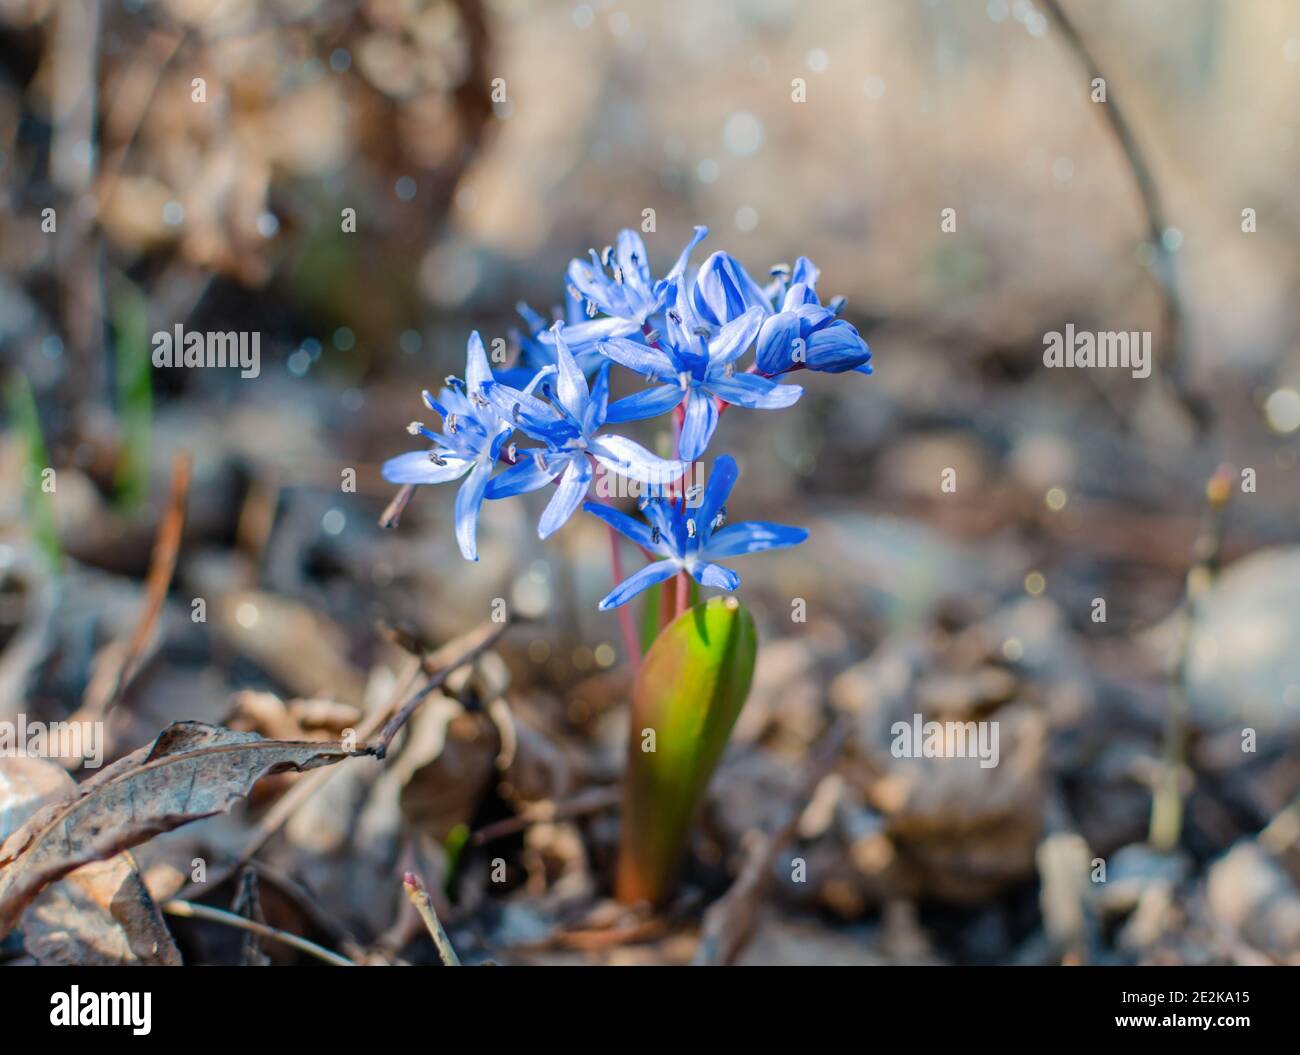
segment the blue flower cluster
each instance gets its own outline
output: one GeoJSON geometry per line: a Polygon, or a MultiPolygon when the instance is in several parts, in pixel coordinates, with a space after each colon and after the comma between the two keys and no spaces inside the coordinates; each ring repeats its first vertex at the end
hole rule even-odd
{"type": "Polygon", "coordinates": [[[455,532],[464,558],[477,561],[476,534],[481,503],[556,485],[539,523],[539,537],[551,536],[582,506],[656,558],[614,589],[600,604],[602,610],[620,606],[643,590],[684,571],[702,585],[733,590],[740,578],[715,560],[797,544],[807,538],[804,530],[756,521],[726,526],[725,503],[737,479],[736,461],[726,454],[717,459],[697,506],[690,506],[684,479],[694,461],[704,456],[726,406],[779,410],[799,400],[803,389],[780,381],[795,370],[871,372],[871,351],[853,326],[839,317],[842,297],[823,307],[815,289],[819,271],[804,257],[791,268],[773,268],[769,284],[761,287],[733,256],[715,251],[690,278],[689,257],[708,231],[700,226],[664,278],[653,279],[642,238],[627,229],[603,253],[572,261],[567,273],[566,318],[550,325],[524,303],[518,309],[528,328],[519,365],[493,374],[478,332],[470,336],[464,377],[449,377],[436,398],[426,390],[423,401],[443,419],[440,433],[416,421],[408,429],[433,445],[386,461],[382,475],[392,483],[417,485],[464,479],[455,502],[455,532]],[[677,457],[665,460],[606,426],[677,412],[679,429],[677,457]],[[599,467],[645,485],[639,521],[605,505],[584,501],[599,467]],[[611,402],[610,371],[615,363],[644,376],[647,389],[611,402]],[[522,449],[510,440],[518,432],[541,445],[522,449]],[[754,347],[753,365],[741,372],[737,363],[754,347]]]}

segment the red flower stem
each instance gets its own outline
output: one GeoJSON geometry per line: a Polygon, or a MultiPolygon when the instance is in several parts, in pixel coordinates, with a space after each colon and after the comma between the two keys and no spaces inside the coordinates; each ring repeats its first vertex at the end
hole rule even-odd
{"type": "MultiPolygon", "coordinates": [[[[634,677],[638,671],[641,659],[640,648],[632,621],[631,613],[627,605],[623,603],[616,610],[624,645],[634,677]]],[[[618,534],[612,526],[607,525],[611,549],[611,563],[613,579],[616,585],[624,581],[623,563],[621,557],[618,534]]]]}
{"type": "Polygon", "coordinates": [[[671,622],[675,615],[676,594],[674,585],[675,579],[671,578],[663,583],[661,590],[661,599],[660,626],[661,630],[671,622]]]}

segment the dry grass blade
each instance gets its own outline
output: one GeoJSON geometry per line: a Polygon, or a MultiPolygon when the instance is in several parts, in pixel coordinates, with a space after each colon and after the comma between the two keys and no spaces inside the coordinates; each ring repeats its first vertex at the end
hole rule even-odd
{"type": "Polygon", "coordinates": [[[278,941],[304,952],[334,966],[357,966],[354,962],[308,940],[295,935],[220,909],[181,900],[170,900],[161,907],[166,914],[184,918],[197,918],[219,923],[241,929],[268,939],[278,941]]]}
{"type": "Polygon", "coordinates": [[[89,684],[81,709],[81,718],[91,720],[106,713],[116,705],[138,672],[156,628],[175,570],[184,526],[186,501],[190,483],[192,460],[190,453],[183,451],[174,457],[169,494],[152,552],[146,583],[146,599],[144,607],[116,663],[116,669],[107,677],[97,677],[89,684]]]}

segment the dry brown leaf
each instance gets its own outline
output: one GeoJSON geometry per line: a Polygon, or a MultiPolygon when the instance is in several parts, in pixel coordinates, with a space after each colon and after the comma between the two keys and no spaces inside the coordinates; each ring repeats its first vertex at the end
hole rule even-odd
{"type": "Polygon", "coordinates": [[[26,951],[43,965],[80,966],[179,966],[182,961],[160,912],[150,896],[130,854],[124,851],[109,859],[85,865],[43,890],[23,913],[19,925],[26,951]]]}
{"type": "Polygon", "coordinates": [[[326,765],[365,751],[346,751],[337,743],[275,741],[198,722],[180,722],[168,727],[151,745],[115,763],[75,789],[71,797],[44,805],[0,846],[0,935],[11,929],[21,912],[45,886],[87,863],[108,858],[157,834],[227,809],[265,775],[288,770],[300,771],[326,765]]]}
{"type": "MultiPolygon", "coordinates": [[[[158,909],[146,889],[130,855],[123,852],[110,859],[86,865],[44,889],[22,915],[19,926],[25,950],[38,962],[44,965],[180,965],[180,957],[158,909]]],[[[0,757],[0,841],[7,837],[42,806],[76,793],[76,784],[62,767],[44,758],[0,757]]]]}
{"type": "Polygon", "coordinates": [[[470,823],[494,775],[498,740],[490,721],[482,714],[465,712],[458,702],[441,696],[429,702],[410,722],[410,737],[391,769],[402,786],[400,805],[403,816],[416,829],[426,833],[439,842],[444,842],[459,825],[470,823]]]}

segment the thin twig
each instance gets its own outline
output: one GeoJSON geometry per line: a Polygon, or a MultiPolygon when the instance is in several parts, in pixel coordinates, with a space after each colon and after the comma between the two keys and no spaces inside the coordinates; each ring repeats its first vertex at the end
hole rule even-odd
{"type": "MultiPolygon", "coordinates": [[[[1147,224],[1149,239],[1157,260],[1156,277],[1162,299],[1164,320],[1162,357],[1175,392],[1201,432],[1207,430],[1211,422],[1211,409],[1205,401],[1190,391],[1186,378],[1186,368],[1181,356],[1182,308],[1178,292],[1175,260],[1164,240],[1167,225],[1159,189],[1144,155],[1120,106],[1112,94],[1108,94],[1102,109],[1106,121],[1126,161],[1141,199],[1147,224]]],[[[1043,0],[1045,8],[1057,24],[1066,43],[1086,70],[1090,81],[1098,79],[1110,84],[1093,55],[1058,0],[1043,0]]]]}
{"type": "Polygon", "coordinates": [[[197,918],[226,925],[254,933],[268,939],[275,940],[304,952],[334,966],[357,966],[353,961],[301,937],[240,916],[231,912],[184,900],[169,900],[162,905],[162,910],[169,915],[185,918],[197,918]]]}
{"type": "MultiPolygon", "coordinates": [[[[372,745],[378,757],[383,758],[396,735],[409,719],[425,698],[442,685],[453,671],[473,661],[500,638],[510,624],[509,618],[499,623],[487,621],[468,636],[470,643],[464,646],[461,654],[452,661],[444,663],[436,673],[430,674],[427,683],[415,692],[383,725],[376,743],[372,745]]],[[[427,664],[433,657],[426,657],[422,661],[422,667],[428,672],[427,664]]]]}
{"type": "Polygon", "coordinates": [[[349,930],[326,912],[313,894],[296,879],[263,861],[252,860],[247,863],[246,870],[248,874],[255,874],[260,881],[268,885],[288,900],[318,928],[329,935],[347,957],[355,962],[363,962],[366,957],[366,950],[349,930]]]}
{"type": "Polygon", "coordinates": [[[174,456],[168,499],[152,553],[146,584],[148,602],[130,640],[117,685],[105,708],[110,710],[138,671],[140,658],[155,629],[174,575],[183,532],[186,502],[191,476],[192,459],[189,451],[181,451],[174,456]]]}
{"type": "Polygon", "coordinates": [[[500,838],[525,830],[534,824],[551,822],[581,816],[617,806],[622,795],[618,788],[597,787],[585,791],[563,802],[544,802],[533,805],[520,814],[485,826],[472,834],[470,842],[474,846],[480,846],[500,838]]]}
{"type": "MultiPolygon", "coordinates": [[[[381,740],[385,749],[421,700],[444,681],[451,672],[473,659],[491,644],[509,624],[486,623],[470,636],[471,644],[465,645],[466,638],[458,639],[439,651],[419,658],[410,671],[400,682],[391,704],[368,715],[357,730],[357,742],[369,739],[383,726],[385,731],[397,722],[390,737],[381,740]],[[421,670],[429,676],[429,681],[394,715],[397,702],[406,697],[421,670]],[[494,632],[484,635],[484,627],[492,627],[494,632]],[[450,648],[457,648],[455,654],[447,653],[450,648]]],[[[337,770],[321,769],[302,775],[259,822],[254,833],[244,846],[234,867],[222,876],[223,880],[258,853],[266,843],[292,816],[337,770]]],[[[377,757],[384,758],[384,752],[376,750],[377,757]]]]}
{"type": "Polygon", "coordinates": [[[378,522],[380,528],[392,529],[397,527],[401,516],[415,492],[415,485],[406,484],[401,486],[381,515],[378,522]]]}
{"type": "MultiPolygon", "coordinates": [[[[366,717],[357,730],[357,742],[366,741],[382,727],[386,731],[392,726],[392,733],[384,740],[381,734],[382,751],[376,745],[371,751],[382,759],[392,738],[414,711],[418,704],[454,670],[471,661],[499,637],[509,623],[484,624],[471,634],[456,640],[436,652],[418,658],[406,676],[401,679],[389,706],[378,709],[366,717]],[[406,697],[422,670],[430,679],[395,713],[399,701],[406,697]]],[[[288,821],[338,770],[331,768],[311,771],[301,776],[264,815],[232,864],[202,886],[192,883],[185,888],[184,894],[195,897],[204,889],[222,883],[247,864],[288,821]]]]}
{"type": "Polygon", "coordinates": [[[406,894],[428,929],[444,966],[461,966],[460,961],[434,910],[430,896],[422,880],[414,873],[409,871],[405,873],[403,883],[406,894]]]}
{"type": "Polygon", "coordinates": [[[775,857],[794,836],[807,802],[831,770],[847,739],[849,728],[846,722],[837,721],[826,730],[813,750],[800,789],[783,823],[771,834],[764,833],[751,845],[738,877],[726,894],[709,908],[704,918],[701,940],[694,962],[698,965],[727,965],[734,961],[751,937],[754,918],[770,880],[775,857]]]}
{"type": "Polygon", "coordinates": [[[179,552],[185,519],[185,507],[190,481],[192,459],[189,451],[181,451],[174,457],[169,493],[153,548],[146,580],[146,599],[121,656],[111,687],[101,698],[96,698],[96,686],[102,684],[97,678],[88,686],[81,713],[92,720],[109,712],[120,700],[141,667],[144,655],[154,635],[174,574],[179,552]]]}
{"type": "Polygon", "coordinates": [[[1186,767],[1189,709],[1187,694],[1188,667],[1191,656],[1191,640],[1199,604],[1209,588],[1219,565],[1223,545],[1226,508],[1232,492],[1233,470],[1221,465],[1206,485],[1207,507],[1202,531],[1195,544],[1194,562],[1187,575],[1185,599],[1180,617],[1176,658],[1170,686],[1170,699],[1166,719],[1162,769],[1154,793],[1148,840],[1156,850],[1169,853],[1177,844],[1181,835],[1183,807],[1182,782],[1186,767]]]}

